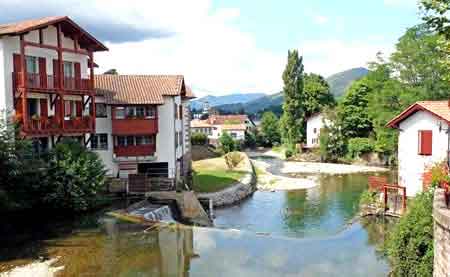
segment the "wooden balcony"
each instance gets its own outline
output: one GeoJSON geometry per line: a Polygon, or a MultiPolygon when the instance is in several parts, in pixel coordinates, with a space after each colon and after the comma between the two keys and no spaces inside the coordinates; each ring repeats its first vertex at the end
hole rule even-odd
{"type": "MultiPolygon", "coordinates": [[[[54,91],[58,89],[58,80],[55,76],[51,75],[46,75],[34,73],[26,73],[24,79],[21,72],[13,72],[12,77],[14,86],[14,90],[15,89],[26,86],[29,90],[46,91],[54,91]]],[[[68,91],[72,91],[87,92],[91,91],[91,84],[90,79],[86,79],[82,78],[81,79],[69,77],[65,77],[63,80],[63,89],[68,91]]]]}
{"type": "MultiPolygon", "coordinates": [[[[79,133],[90,133],[94,132],[92,118],[88,116],[86,117],[72,119],[68,120],[64,120],[64,128],[62,122],[58,118],[51,116],[52,117],[33,118],[29,118],[27,123],[28,127],[21,130],[27,135],[35,136],[44,135],[54,135],[58,134],[79,133]]],[[[23,123],[21,119],[17,118],[19,122],[23,123]]]]}
{"type": "Polygon", "coordinates": [[[158,118],[145,119],[147,118],[127,118],[125,119],[112,119],[112,134],[115,135],[152,135],[158,133],[158,118]]]}
{"type": "Polygon", "coordinates": [[[126,157],[147,156],[152,156],[156,151],[156,146],[153,144],[144,144],[146,145],[141,145],[121,146],[114,146],[114,153],[115,153],[117,157],[126,157]]]}

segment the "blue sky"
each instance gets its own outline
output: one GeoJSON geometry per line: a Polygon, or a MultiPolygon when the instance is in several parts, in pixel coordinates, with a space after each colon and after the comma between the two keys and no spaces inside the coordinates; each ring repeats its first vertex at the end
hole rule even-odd
{"type": "Polygon", "coordinates": [[[421,22],[416,0],[318,0],[312,1],[296,0],[226,0],[131,0],[123,1],[101,0],[39,0],[39,9],[35,9],[34,0],[0,1],[0,23],[53,15],[67,15],[108,45],[110,52],[96,54],[96,61],[100,65],[97,74],[115,67],[121,74],[184,74],[187,83],[193,87],[195,93],[200,96],[207,94],[219,95],[240,92],[256,92],[275,93],[282,89],[282,74],[286,61],[287,50],[295,48],[304,56],[305,70],[327,76],[353,67],[366,66],[368,62],[373,61],[377,52],[381,51],[388,56],[394,49],[395,43],[407,28],[421,22]]]}

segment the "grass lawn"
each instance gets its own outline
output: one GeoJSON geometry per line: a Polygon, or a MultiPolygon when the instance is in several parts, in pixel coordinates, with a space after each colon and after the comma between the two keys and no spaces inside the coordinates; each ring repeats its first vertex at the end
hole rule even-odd
{"type": "Polygon", "coordinates": [[[219,158],[215,158],[202,160],[193,162],[193,190],[197,192],[203,192],[207,193],[211,192],[215,192],[226,188],[238,181],[243,177],[246,172],[241,169],[242,163],[235,168],[230,171],[227,166],[223,157],[219,158]]]}

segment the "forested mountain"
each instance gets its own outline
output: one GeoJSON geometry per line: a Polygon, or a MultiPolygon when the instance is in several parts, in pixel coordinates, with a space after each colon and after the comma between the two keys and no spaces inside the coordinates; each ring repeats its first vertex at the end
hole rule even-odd
{"type": "Polygon", "coordinates": [[[369,73],[369,70],[365,68],[360,67],[351,69],[331,75],[326,80],[330,86],[330,90],[336,99],[342,97],[346,90],[351,84],[352,82],[361,78],[365,76],[369,73]]]}
{"type": "Polygon", "coordinates": [[[238,93],[236,94],[232,94],[221,96],[214,96],[210,95],[191,101],[191,109],[196,110],[202,109],[205,102],[208,102],[209,106],[212,107],[229,104],[243,104],[256,99],[266,96],[266,94],[262,93],[238,93]]]}

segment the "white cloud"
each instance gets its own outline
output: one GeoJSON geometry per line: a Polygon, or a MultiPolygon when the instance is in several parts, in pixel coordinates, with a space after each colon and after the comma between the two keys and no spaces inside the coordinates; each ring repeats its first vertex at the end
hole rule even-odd
{"type": "Polygon", "coordinates": [[[313,72],[328,76],[334,73],[356,67],[367,67],[368,62],[375,61],[377,52],[381,52],[387,57],[393,50],[393,45],[382,40],[368,38],[367,40],[361,41],[345,41],[337,39],[332,39],[309,41],[304,42],[299,49],[304,58],[305,70],[308,72],[313,72]]]}
{"type": "Polygon", "coordinates": [[[329,22],[329,18],[325,16],[321,15],[315,15],[313,18],[313,20],[316,24],[321,25],[323,25],[329,22]]]}

